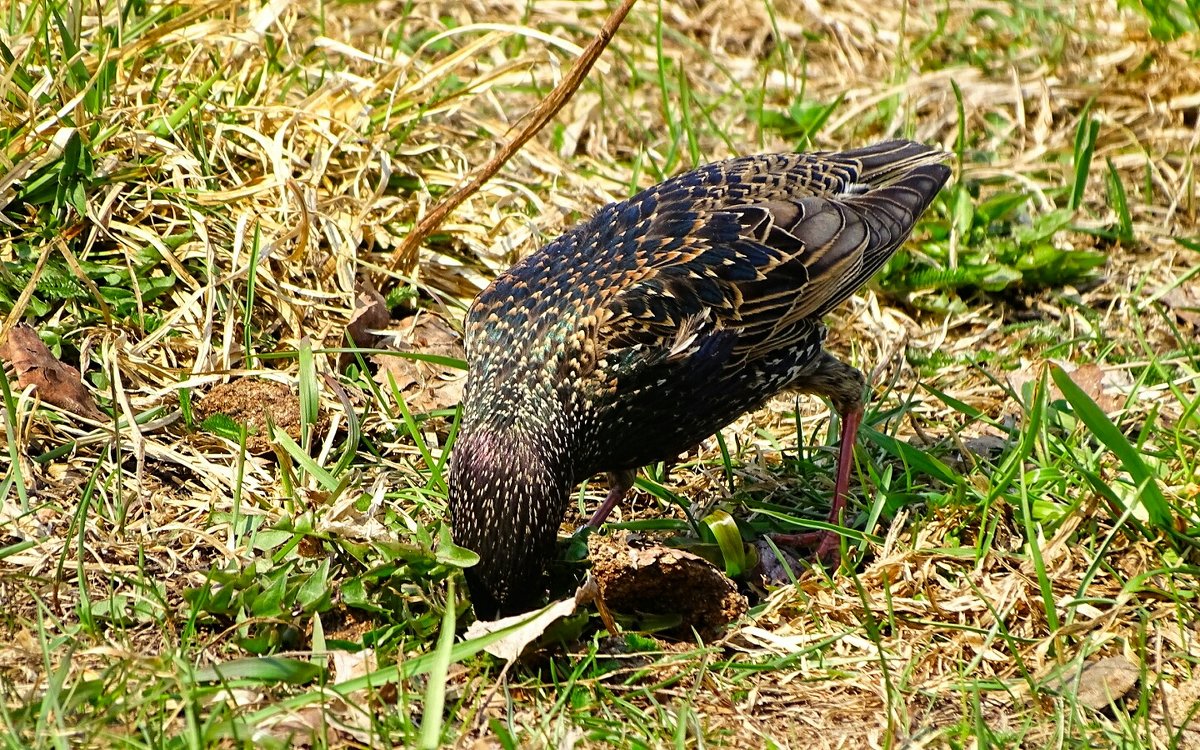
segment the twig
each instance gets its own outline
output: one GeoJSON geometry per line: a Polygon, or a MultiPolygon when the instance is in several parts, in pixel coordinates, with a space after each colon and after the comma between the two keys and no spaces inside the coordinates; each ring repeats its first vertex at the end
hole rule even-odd
{"type": "Polygon", "coordinates": [[[420,245],[447,217],[456,208],[488,180],[558,113],[576,91],[603,51],[610,42],[636,0],[623,0],[618,8],[611,14],[595,37],[556,87],[529,113],[528,122],[520,132],[482,167],[474,175],[467,184],[448,195],[422,219],[393,253],[388,265],[391,270],[411,267],[420,245]]]}

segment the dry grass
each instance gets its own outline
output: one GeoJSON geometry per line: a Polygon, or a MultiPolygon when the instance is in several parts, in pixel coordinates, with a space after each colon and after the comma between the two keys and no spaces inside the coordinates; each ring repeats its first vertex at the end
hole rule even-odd
{"type": "MultiPolygon", "coordinates": [[[[953,465],[962,483],[945,486],[866,439],[867,515],[888,506],[858,570],[828,577],[805,569],[797,586],[775,590],[722,640],[700,647],[587,639],[505,673],[479,658],[452,668],[445,738],[462,744],[611,746],[710,745],[793,747],[1198,747],[1194,551],[1130,531],[1142,511],[1122,516],[1063,461],[1074,455],[1131,503],[1120,466],[1075,423],[1050,415],[1012,490],[992,492],[997,467],[966,444],[1007,424],[1029,429],[1020,388],[1046,360],[1100,364],[1120,402],[1109,411],[1154,464],[1186,534],[1197,527],[1195,322],[1159,305],[1173,293],[1200,299],[1196,248],[1174,240],[1198,237],[1195,173],[1200,111],[1200,44],[1195,34],[1159,42],[1141,15],[1112,3],[713,2],[638,5],[588,81],[550,127],[462,206],[416,256],[393,268],[393,252],[414,222],[493,153],[555,81],[606,16],[607,3],[540,0],[530,3],[268,5],[255,9],[220,1],[178,7],[13,5],[0,36],[5,48],[0,253],[12,291],[5,329],[24,319],[81,372],[116,422],[94,424],[46,407],[27,389],[8,400],[4,452],[14,458],[0,508],[0,687],[6,745],[163,747],[217,743],[288,742],[288,732],[329,747],[396,746],[415,740],[423,678],[404,680],[382,700],[308,697],[309,708],[269,715],[299,689],[280,684],[201,689],[196,670],[246,654],[246,640],[267,633],[274,648],[306,656],[328,640],[368,646],[400,665],[433,648],[452,568],[428,550],[446,511],[436,476],[448,420],[408,421],[394,393],[337,364],[365,282],[374,283],[397,310],[430,309],[458,322],[469,299],[495,274],[603,203],[693,164],[739,153],[796,147],[757,113],[786,113],[795,101],[835,106],[812,142],[828,149],[900,133],[963,153],[958,176],[977,203],[1004,192],[1029,192],[1025,222],[1061,209],[1074,181],[1080,120],[1100,122],[1081,208],[1049,244],[1109,254],[1101,284],[961,293],[966,304],[932,314],[920,299],[945,290],[861,296],[838,312],[832,346],[876,370],[878,428],[953,465]],[[191,429],[188,404],[212,386],[250,372],[319,397],[322,426],[309,451],[332,485],[289,450],[246,456],[234,440],[191,429]],[[253,608],[269,587],[225,580],[224,588],[247,592],[243,608],[222,619],[184,596],[185,589],[215,591],[212,572],[257,567],[263,577],[287,568],[325,585],[335,606],[314,613],[253,608]],[[1051,682],[1099,656],[1123,655],[1138,673],[1136,691],[1116,708],[1094,709],[1051,682]],[[81,203],[32,201],[22,190],[69,151],[74,132],[90,155],[81,203]],[[1111,242],[1098,234],[1120,223],[1105,159],[1125,187],[1133,241],[1111,242]],[[364,581],[371,610],[344,605],[352,582],[364,581]],[[302,529],[295,546],[277,546],[276,529],[302,529]],[[51,6],[82,51],[62,42],[51,6]]],[[[829,460],[809,442],[824,429],[824,407],[782,398],[724,431],[735,458],[732,492],[715,442],[662,484],[686,497],[750,511],[824,489],[829,460]]],[[[952,235],[950,257],[972,263],[974,247],[952,235]]],[[[334,663],[330,685],[366,667],[334,663]]]]}

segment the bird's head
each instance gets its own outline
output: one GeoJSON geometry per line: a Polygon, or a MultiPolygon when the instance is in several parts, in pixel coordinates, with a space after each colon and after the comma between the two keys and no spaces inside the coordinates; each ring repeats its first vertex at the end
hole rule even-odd
{"type": "Polygon", "coordinates": [[[526,611],[536,605],[544,593],[544,569],[554,549],[556,535],[569,499],[570,479],[547,448],[510,424],[499,426],[480,425],[464,428],[455,443],[450,466],[449,494],[454,543],[478,553],[480,562],[465,571],[476,616],[483,620],[526,611]]]}

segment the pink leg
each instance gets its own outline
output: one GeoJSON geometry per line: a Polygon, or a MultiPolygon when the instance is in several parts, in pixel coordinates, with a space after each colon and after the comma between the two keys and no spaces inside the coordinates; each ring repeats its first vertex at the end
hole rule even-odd
{"type": "Polygon", "coordinates": [[[593,515],[587,525],[598,529],[616,505],[626,494],[633,485],[636,475],[636,471],[609,472],[608,477],[610,489],[606,499],[593,515]]]}
{"type": "MultiPolygon", "coordinates": [[[[841,414],[842,425],[834,492],[830,513],[827,519],[829,523],[841,525],[841,518],[848,494],[851,469],[853,461],[853,450],[857,431],[863,416],[863,407],[859,405],[841,414]]],[[[799,534],[775,534],[771,537],[778,543],[794,547],[806,547],[817,546],[816,557],[823,561],[836,562],[840,547],[840,535],[832,530],[799,534]]]]}
{"type": "MultiPolygon", "coordinates": [[[[842,415],[842,427],[833,501],[828,519],[829,523],[841,525],[843,512],[849,492],[850,475],[853,462],[853,450],[856,439],[857,431],[863,416],[863,407],[859,406],[842,415]]],[[[835,559],[840,550],[840,534],[827,530],[815,553],[819,559],[835,559]]]]}

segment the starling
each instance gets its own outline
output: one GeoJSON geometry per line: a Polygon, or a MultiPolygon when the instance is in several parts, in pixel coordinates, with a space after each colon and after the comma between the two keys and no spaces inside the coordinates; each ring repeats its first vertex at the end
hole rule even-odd
{"type": "MultiPolygon", "coordinates": [[[[603,471],[609,475],[610,493],[590,523],[597,526],[630,488],[638,467],[675,457],[785,388],[826,397],[842,418],[841,442],[830,521],[838,523],[848,490],[853,441],[863,410],[864,375],[825,352],[822,317],[867,282],[909,236],[914,224],[950,176],[943,151],[899,139],[845,152],[755,155],[708,164],[609,205],[502,274],[476,298],[467,315],[465,332],[468,372],[461,423],[450,467],[450,503],[454,540],[481,557],[466,575],[477,616],[484,619],[531,609],[544,594],[542,579],[575,484],[603,471]]],[[[818,534],[818,557],[837,549],[836,533],[818,534]]]]}

